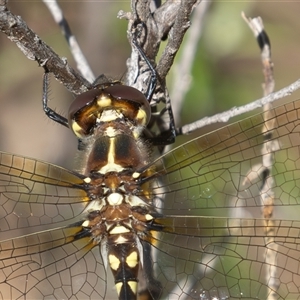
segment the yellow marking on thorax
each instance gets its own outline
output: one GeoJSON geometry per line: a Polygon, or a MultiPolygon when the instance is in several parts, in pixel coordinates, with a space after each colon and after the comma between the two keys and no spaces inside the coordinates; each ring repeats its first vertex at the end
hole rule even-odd
{"type": "Polygon", "coordinates": [[[117,226],[113,228],[110,232],[110,234],[120,234],[129,232],[131,231],[127,228],[123,226],[117,226]]]}
{"type": "Polygon", "coordinates": [[[111,193],[107,198],[108,203],[113,206],[114,205],[120,205],[122,203],[123,199],[122,195],[118,193],[111,193]]]}
{"type": "Polygon", "coordinates": [[[152,215],[148,214],[146,214],[145,217],[146,220],[149,221],[154,219],[152,215]]]}
{"type": "Polygon", "coordinates": [[[115,148],[115,138],[110,138],[110,146],[108,154],[108,164],[114,164],[114,160],[115,148]]]}
{"type": "Polygon", "coordinates": [[[117,135],[117,131],[111,126],[110,126],[105,130],[105,134],[110,137],[115,137],[117,135]]]}
{"type": "Polygon", "coordinates": [[[121,235],[115,240],[116,245],[117,244],[120,244],[125,243],[129,240],[125,238],[121,235]]]}
{"type": "Polygon", "coordinates": [[[86,177],[85,179],[84,177],[84,182],[88,184],[89,183],[91,183],[91,178],[90,177],[86,177]]]}
{"type": "Polygon", "coordinates": [[[97,200],[93,200],[89,202],[85,209],[86,212],[101,210],[101,209],[105,203],[103,199],[95,199],[97,200]]]}
{"type": "Polygon", "coordinates": [[[89,225],[90,221],[86,220],[82,223],[82,227],[89,227],[89,225]]]}
{"type": "Polygon", "coordinates": [[[115,164],[114,158],[115,152],[115,138],[113,137],[111,138],[110,139],[110,145],[108,153],[107,162],[107,164],[100,169],[99,172],[99,173],[104,174],[108,172],[120,172],[124,169],[121,165],[115,164]]]}
{"type": "Polygon", "coordinates": [[[134,172],[132,175],[133,178],[136,179],[142,174],[138,172],[134,172]]]}

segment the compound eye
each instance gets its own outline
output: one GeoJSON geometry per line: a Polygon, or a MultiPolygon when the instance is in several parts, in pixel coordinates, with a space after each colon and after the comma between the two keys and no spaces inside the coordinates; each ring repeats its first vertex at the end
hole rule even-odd
{"type": "Polygon", "coordinates": [[[91,103],[92,102],[98,97],[101,92],[101,90],[97,89],[93,89],[78,95],[72,103],[69,109],[69,120],[74,118],[74,115],[80,110],[91,103]]]}
{"type": "Polygon", "coordinates": [[[144,104],[144,102],[148,102],[145,97],[140,91],[135,88],[129,86],[123,85],[115,85],[105,88],[105,92],[106,92],[116,99],[124,99],[129,100],[142,104],[144,104]]]}
{"type": "Polygon", "coordinates": [[[95,109],[93,109],[93,103],[99,96],[103,91],[99,89],[92,89],[77,96],[71,105],[69,109],[69,119],[68,117],[69,126],[74,132],[77,136],[81,138],[90,134],[91,129],[93,128],[96,122],[97,116],[95,113],[95,109]]]}
{"type": "Polygon", "coordinates": [[[132,110],[132,112],[136,110],[136,115],[132,117],[138,123],[142,125],[147,125],[150,120],[151,114],[151,110],[150,105],[144,94],[135,88],[129,86],[123,85],[115,85],[105,88],[105,92],[110,95],[114,99],[123,101],[129,105],[133,107],[128,108],[128,112],[132,110]]]}

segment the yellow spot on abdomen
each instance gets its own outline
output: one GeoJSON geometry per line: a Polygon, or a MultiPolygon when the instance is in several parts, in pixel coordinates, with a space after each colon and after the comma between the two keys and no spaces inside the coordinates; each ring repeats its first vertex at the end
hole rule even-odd
{"type": "Polygon", "coordinates": [[[114,271],[118,270],[118,269],[120,265],[120,261],[115,255],[111,254],[108,256],[109,262],[111,269],[116,270],[114,271]]]}
{"type": "Polygon", "coordinates": [[[135,281],[128,281],[127,283],[131,289],[134,294],[136,294],[137,290],[137,282],[135,281]]]}
{"type": "Polygon", "coordinates": [[[131,268],[137,267],[136,266],[138,263],[138,255],[136,251],[135,251],[133,252],[129,255],[127,256],[126,261],[127,265],[131,268]]]}
{"type": "Polygon", "coordinates": [[[121,287],[122,289],[123,283],[121,282],[119,282],[115,284],[118,295],[120,295],[121,287]]]}

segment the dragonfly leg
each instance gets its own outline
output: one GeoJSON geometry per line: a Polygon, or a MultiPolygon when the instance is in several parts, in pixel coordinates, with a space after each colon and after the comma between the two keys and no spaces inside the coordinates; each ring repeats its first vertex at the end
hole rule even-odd
{"type": "Polygon", "coordinates": [[[67,118],[64,117],[59,114],[50,108],[48,106],[48,97],[49,77],[49,73],[47,72],[44,73],[43,82],[43,98],[42,96],[43,109],[47,117],[48,117],[52,120],[68,128],[69,128],[69,126],[67,118]]]}

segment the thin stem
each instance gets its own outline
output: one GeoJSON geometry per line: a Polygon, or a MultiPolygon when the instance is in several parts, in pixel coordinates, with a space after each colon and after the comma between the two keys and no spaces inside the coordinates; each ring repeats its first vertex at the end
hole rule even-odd
{"type": "Polygon", "coordinates": [[[179,115],[181,110],[182,104],[189,89],[192,81],[191,74],[192,68],[195,58],[199,41],[202,35],[203,24],[205,15],[211,3],[207,1],[202,1],[194,11],[192,18],[193,25],[187,33],[185,43],[182,45],[181,50],[182,52],[178,62],[173,65],[173,70],[174,78],[172,81],[172,90],[170,91],[171,99],[172,99],[173,113],[176,123],[179,123],[179,115]]]}
{"type": "Polygon", "coordinates": [[[200,128],[211,124],[218,123],[227,122],[233,117],[235,117],[251,111],[255,109],[260,108],[267,104],[291,95],[293,93],[300,88],[300,78],[298,80],[286,87],[276,92],[270,94],[245,105],[231,108],[231,109],[221,113],[215,115],[211,117],[206,117],[192,123],[185,125],[181,128],[181,134],[187,134],[192,132],[200,128]]]}
{"type": "MultiPolygon", "coordinates": [[[[272,244],[272,251],[265,251],[266,273],[266,280],[268,287],[268,300],[274,300],[278,298],[275,292],[278,288],[276,283],[277,265],[278,265],[276,255],[278,247],[277,243],[273,243],[275,234],[274,229],[275,223],[273,218],[275,192],[273,190],[275,183],[272,173],[272,167],[274,164],[274,152],[280,149],[278,141],[273,139],[272,138],[276,124],[276,119],[274,116],[271,103],[268,103],[263,107],[264,111],[264,124],[262,129],[262,133],[265,137],[265,141],[261,150],[262,155],[261,168],[261,173],[254,172],[249,173],[255,173],[257,178],[260,177],[264,178],[263,173],[267,175],[260,190],[260,197],[263,208],[262,212],[265,222],[266,245],[272,244]]],[[[271,49],[269,39],[264,29],[263,22],[260,17],[254,18],[247,18],[243,12],[242,16],[245,21],[253,32],[261,49],[261,57],[263,68],[264,79],[263,90],[265,96],[273,92],[275,84],[273,74],[273,64],[271,58],[271,49]]]]}
{"type": "Polygon", "coordinates": [[[87,80],[91,83],[95,80],[95,77],[76,39],[72,32],[68,23],[61,9],[56,0],[52,0],[51,2],[47,0],[43,0],[44,4],[46,5],[53,17],[55,21],[60,27],[63,34],[68,44],[73,57],[77,65],[77,68],[82,75],[87,80]]]}

